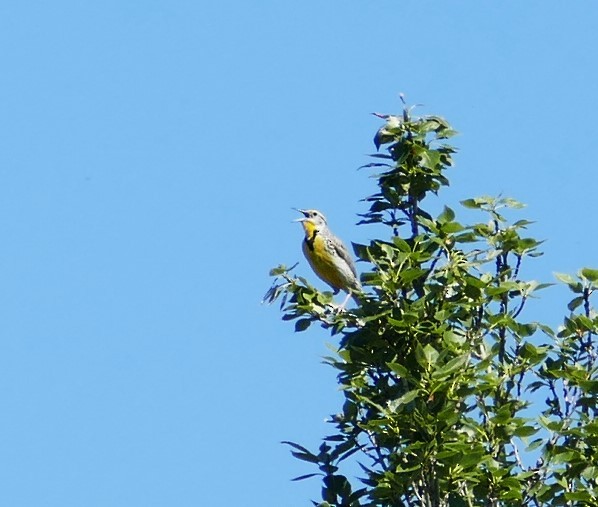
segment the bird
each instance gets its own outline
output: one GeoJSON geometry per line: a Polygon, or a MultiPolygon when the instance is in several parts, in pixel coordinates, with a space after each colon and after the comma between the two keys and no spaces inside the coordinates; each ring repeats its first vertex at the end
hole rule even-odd
{"type": "Polygon", "coordinates": [[[303,252],[312,269],[318,277],[330,286],[336,295],[341,290],[347,293],[347,297],[340,308],[344,308],[351,296],[359,303],[358,294],[362,292],[362,288],[354,263],[348,250],[341,240],[334,235],[328,227],[325,216],[319,211],[314,209],[294,209],[304,216],[294,221],[302,223],[305,235],[302,245],[303,252]]]}

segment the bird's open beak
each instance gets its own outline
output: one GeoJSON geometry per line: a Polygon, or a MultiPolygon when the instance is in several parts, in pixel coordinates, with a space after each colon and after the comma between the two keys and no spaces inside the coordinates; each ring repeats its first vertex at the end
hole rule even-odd
{"type": "Polygon", "coordinates": [[[305,210],[300,209],[296,208],[291,208],[294,210],[303,214],[305,216],[294,220],[292,221],[294,222],[302,222],[306,220],[307,216],[307,214],[305,210]]]}

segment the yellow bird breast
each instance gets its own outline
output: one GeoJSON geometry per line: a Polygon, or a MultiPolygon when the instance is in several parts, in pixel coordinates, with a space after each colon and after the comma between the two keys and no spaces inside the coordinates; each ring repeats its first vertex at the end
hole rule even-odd
{"type": "Polygon", "coordinates": [[[338,256],[334,250],[331,250],[326,240],[320,234],[315,234],[313,241],[309,242],[305,239],[302,246],[304,255],[317,276],[333,288],[335,292],[341,289],[347,291],[351,285],[354,277],[350,268],[344,260],[338,256]]]}

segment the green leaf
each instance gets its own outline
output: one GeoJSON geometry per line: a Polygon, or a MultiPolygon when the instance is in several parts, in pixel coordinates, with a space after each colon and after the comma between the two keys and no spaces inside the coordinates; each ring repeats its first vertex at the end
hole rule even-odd
{"type": "Polygon", "coordinates": [[[466,208],[471,209],[479,209],[482,207],[482,203],[480,203],[478,199],[474,199],[470,198],[465,200],[460,201],[460,204],[466,208]]]}
{"type": "Polygon", "coordinates": [[[478,465],[484,456],[484,452],[480,450],[471,450],[465,453],[462,457],[459,463],[462,467],[467,468],[473,465],[478,465]]]}
{"type": "Polygon", "coordinates": [[[442,231],[446,234],[453,234],[461,231],[465,228],[462,225],[456,222],[448,222],[442,226],[442,231]]]}
{"type": "Polygon", "coordinates": [[[454,240],[459,243],[470,243],[474,242],[479,241],[479,238],[475,233],[471,232],[464,232],[466,233],[459,234],[454,237],[454,240]]]}
{"type": "Polygon", "coordinates": [[[584,303],[584,297],[582,296],[578,296],[573,299],[568,303],[567,308],[571,311],[573,311],[584,303]]]}
{"type": "Polygon", "coordinates": [[[583,268],[581,271],[581,275],[587,279],[592,282],[597,282],[598,280],[598,269],[583,268]]]}
{"type": "Polygon", "coordinates": [[[394,258],[396,254],[394,246],[384,242],[379,241],[378,243],[377,241],[377,246],[385,253],[387,258],[390,259],[394,259],[394,258]]]}
{"type": "Polygon", "coordinates": [[[450,359],[447,363],[437,370],[433,372],[432,377],[435,378],[445,378],[449,376],[455,372],[463,369],[467,363],[469,359],[469,353],[450,359]]]}
{"type": "Polygon", "coordinates": [[[514,323],[514,326],[509,326],[520,338],[532,336],[537,330],[537,325],[534,323],[522,324],[514,323]]]}
{"type": "Polygon", "coordinates": [[[311,454],[309,450],[303,446],[300,445],[291,441],[281,441],[282,444],[288,445],[302,452],[307,454],[311,454]]]}
{"type": "Polygon", "coordinates": [[[368,251],[368,247],[365,245],[352,242],[352,246],[354,253],[358,259],[367,260],[371,259],[368,251]]]}
{"type": "Polygon", "coordinates": [[[578,283],[577,280],[570,275],[565,273],[554,273],[554,276],[560,281],[568,285],[578,283]]]}
{"type": "Polygon", "coordinates": [[[405,405],[411,402],[419,396],[420,396],[420,392],[417,388],[406,393],[394,402],[391,402],[393,410],[397,408],[402,405],[405,405]]]}
{"type": "Polygon", "coordinates": [[[538,432],[538,428],[532,427],[534,426],[524,425],[526,426],[521,426],[515,429],[514,431],[514,435],[515,435],[522,438],[529,437],[536,434],[538,432]]]}
{"type": "Polygon", "coordinates": [[[393,242],[401,252],[407,253],[411,253],[411,249],[408,243],[403,239],[399,237],[395,237],[394,239],[393,237],[393,242]]]}
{"type": "Polygon", "coordinates": [[[506,282],[496,287],[487,287],[485,291],[487,295],[492,296],[500,295],[505,293],[513,289],[514,288],[512,283],[506,282]]]}
{"type": "Polygon", "coordinates": [[[533,440],[525,449],[526,452],[530,452],[538,448],[544,444],[546,439],[540,438],[533,440]]]}
{"type": "Polygon", "coordinates": [[[559,464],[562,463],[568,463],[572,460],[575,455],[576,454],[572,451],[563,451],[565,452],[560,452],[553,454],[552,459],[553,463],[559,464]]]}
{"type": "Polygon", "coordinates": [[[429,343],[423,348],[419,343],[416,348],[416,358],[419,364],[423,367],[427,369],[431,366],[435,364],[438,358],[439,354],[429,343]]]}
{"type": "Polygon", "coordinates": [[[446,330],[443,335],[443,340],[446,344],[459,346],[464,344],[466,340],[466,336],[462,333],[458,333],[452,330],[446,330]]]}
{"type": "Polygon", "coordinates": [[[311,323],[311,319],[307,318],[303,318],[296,321],[295,326],[295,332],[301,332],[305,330],[309,327],[311,323]]]}
{"type": "Polygon", "coordinates": [[[445,224],[453,221],[455,217],[455,213],[452,209],[447,206],[445,206],[443,211],[438,217],[437,221],[441,224],[445,224]]]}
{"type": "Polygon", "coordinates": [[[403,283],[407,284],[420,277],[428,271],[422,269],[416,268],[409,268],[401,271],[398,275],[403,283]]]}
{"type": "Polygon", "coordinates": [[[547,347],[542,347],[536,346],[529,342],[525,342],[519,349],[519,355],[521,358],[530,360],[532,362],[537,362],[542,360],[546,357],[547,353],[547,347]]]}
{"type": "Polygon", "coordinates": [[[582,283],[574,278],[570,275],[562,273],[554,273],[554,276],[560,281],[568,285],[571,291],[575,293],[579,293],[579,294],[583,292],[583,287],[582,283]]]}
{"type": "Polygon", "coordinates": [[[287,270],[286,266],[282,265],[280,265],[276,267],[271,269],[269,272],[269,276],[278,276],[287,272],[287,270]]]}
{"type": "Polygon", "coordinates": [[[323,475],[319,472],[315,473],[313,473],[307,474],[292,478],[291,481],[299,481],[319,475],[323,475]]]}
{"type": "Polygon", "coordinates": [[[411,375],[409,371],[406,367],[401,364],[394,362],[390,362],[386,364],[391,370],[392,372],[396,374],[401,378],[407,378],[411,375]]]}
{"type": "Polygon", "coordinates": [[[585,478],[587,480],[594,480],[597,476],[598,478],[598,469],[594,466],[588,466],[581,472],[581,476],[585,478]]]}
{"type": "Polygon", "coordinates": [[[530,225],[536,223],[533,221],[531,221],[523,219],[521,220],[519,220],[513,223],[513,227],[518,228],[526,228],[527,225],[530,225]]]}
{"type": "Polygon", "coordinates": [[[587,491],[576,491],[574,492],[565,492],[564,497],[566,500],[571,501],[583,502],[588,505],[596,505],[596,497],[592,495],[587,491]]]}
{"type": "Polygon", "coordinates": [[[318,457],[312,454],[309,454],[295,451],[291,451],[291,454],[296,458],[300,460],[312,463],[319,463],[320,461],[318,457]]]}
{"type": "Polygon", "coordinates": [[[502,199],[502,201],[507,207],[515,209],[520,209],[525,207],[526,205],[523,203],[512,198],[506,198],[502,199]]]}
{"type": "Polygon", "coordinates": [[[555,335],[554,330],[553,330],[548,326],[544,324],[537,322],[536,323],[537,327],[548,336],[553,339],[555,335]]]}

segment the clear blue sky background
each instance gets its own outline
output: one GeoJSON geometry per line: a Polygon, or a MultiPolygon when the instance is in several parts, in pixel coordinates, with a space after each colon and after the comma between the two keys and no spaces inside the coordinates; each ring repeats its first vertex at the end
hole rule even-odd
{"type": "MultiPolygon", "coordinates": [[[[356,170],[373,150],[372,137],[380,122],[368,113],[400,111],[399,91],[412,103],[425,104],[417,111],[445,116],[460,132],[453,183],[434,206],[477,195],[502,193],[529,203],[520,216],[538,221],[529,232],[546,240],[545,255],[523,270],[526,277],[552,281],[552,273],[596,265],[596,150],[598,5],[592,2],[522,1],[491,2],[455,1],[245,1],[213,2],[151,0],[87,2],[58,0],[1,2],[0,13],[0,505],[18,507],[304,506],[320,492],[318,480],[290,483],[290,478],[313,470],[292,458],[279,441],[289,439],[315,447],[328,428],[323,419],[340,405],[333,372],[319,362],[330,338],[317,329],[296,336],[275,308],[260,306],[271,266],[300,260],[299,273],[313,277],[300,253],[301,232],[290,207],[317,207],[326,213],[334,230],[345,240],[368,241],[373,231],[354,225],[365,206],[359,199],[375,191],[367,172],[356,170]]],[[[527,315],[557,325],[569,295],[557,287],[531,306],[527,315]]]]}

